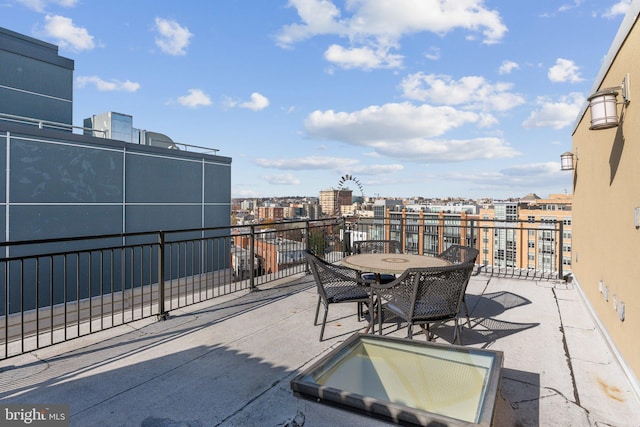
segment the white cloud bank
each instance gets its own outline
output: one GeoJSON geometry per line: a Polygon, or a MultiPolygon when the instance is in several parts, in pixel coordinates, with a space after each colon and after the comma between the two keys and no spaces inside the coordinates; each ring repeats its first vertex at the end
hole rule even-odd
{"type": "Polygon", "coordinates": [[[94,85],[98,91],[112,91],[135,92],[140,88],[140,84],[129,80],[124,81],[124,82],[114,79],[108,81],[96,76],[80,76],[76,78],[77,87],[82,88],[90,84],[94,85]]]}
{"type": "Polygon", "coordinates": [[[547,97],[538,97],[536,102],[538,109],[532,112],[528,118],[523,123],[524,127],[529,128],[550,127],[557,130],[570,125],[574,122],[585,100],[584,94],[575,92],[565,96],[561,97],[557,100],[553,100],[547,97]]]}
{"type": "Polygon", "coordinates": [[[324,53],[326,60],[342,68],[360,68],[364,69],[387,68],[398,68],[402,66],[403,55],[391,52],[400,48],[400,40],[407,35],[423,32],[430,32],[441,35],[457,29],[464,29],[472,34],[468,39],[473,39],[475,33],[481,33],[484,44],[492,44],[500,42],[507,31],[498,12],[486,8],[483,0],[405,0],[383,1],[355,0],[347,2],[343,12],[331,0],[290,0],[289,5],[296,9],[301,22],[283,26],[275,39],[281,47],[288,48],[297,43],[316,36],[329,35],[341,37],[350,40],[348,45],[331,44],[324,53]]]}
{"type": "Polygon", "coordinates": [[[464,139],[439,139],[443,134],[455,128],[468,124],[483,122],[483,116],[474,112],[464,111],[447,106],[414,105],[407,103],[391,103],[380,106],[372,106],[356,112],[314,111],[305,120],[305,130],[312,138],[336,140],[353,145],[367,147],[382,155],[410,162],[435,163],[513,157],[520,154],[499,138],[487,137],[464,139]]]}

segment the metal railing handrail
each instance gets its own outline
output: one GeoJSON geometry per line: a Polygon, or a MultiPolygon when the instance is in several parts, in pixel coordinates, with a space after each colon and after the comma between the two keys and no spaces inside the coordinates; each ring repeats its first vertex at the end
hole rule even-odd
{"type": "MultiPolygon", "coordinates": [[[[40,129],[51,128],[49,129],[66,130],[70,131],[79,130],[83,132],[83,133],[88,132],[95,136],[94,133],[101,133],[103,138],[107,138],[107,130],[73,125],[68,124],[23,116],[9,114],[0,112],[0,120],[3,120],[18,123],[35,125],[40,129]]],[[[197,149],[192,151],[194,151],[206,154],[212,153],[216,156],[220,149],[200,146],[196,145],[172,141],[174,148],[182,147],[186,151],[191,151],[188,149],[197,149]]]]}
{"type": "Polygon", "coordinates": [[[0,242],[6,255],[0,258],[0,359],[8,357],[151,316],[164,319],[172,310],[242,290],[252,291],[261,285],[307,271],[303,253],[308,248],[334,263],[351,252],[352,238],[398,238],[406,252],[436,255],[452,243],[472,246],[481,251],[476,263],[485,274],[542,279],[563,278],[562,255],[562,223],[521,221],[520,230],[503,221],[468,219],[456,225],[448,223],[421,225],[386,219],[350,221],[344,218],[327,218],[316,220],[294,220],[271,223],[110,234],[24,241],[0,242]],[[499,265],[493,260],[488,265],[481,257],[485,238],[494,239],[499,230],[520,231],[521,236],[529,236],[528,228],[553,235],[536,237],[534,252],[542,257],[553,257],[551,263],[540,270],[521,269],[507,266],[509,255],[524,257],[511,248],[502,249],[504,265],[499,265]]]}
{"type": "Polygon", "coordinates": [[[3,113],[0,113],[0,119],[1,119],[18,123],[31,124],[37,125],[41,129],[48,127],[54,129],[68,130],[72,131],[78,129],[83,131],[100,132],[106,135],[106,130],[95,129],[72,125],[65,123],[56,122],[52,121],[34,118],[3,113]]]}

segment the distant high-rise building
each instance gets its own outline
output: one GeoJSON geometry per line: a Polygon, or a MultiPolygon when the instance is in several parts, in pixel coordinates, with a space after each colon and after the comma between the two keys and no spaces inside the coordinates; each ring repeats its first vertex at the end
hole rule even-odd
{"type": "Polygon", "coordinates": [[[482,228],[479,263],[502,267],[550,271],[559,269],[556,260],[561,259],[564,272],[571,271],[572,203],[572,195],[560,194],[551,194],[546,200],[533,195],[529,195],[517,201],[494,202],[494,205],[480,210],[480,221],[482,228]],[[562,235],[556,235],[555,230],[562,226],[562,235]],[[562,254],[559,258],[558,253],[562,254]]]}
{"type": "Polygon", "coordinates": [[[352,190],[348,189],[330,189],[326,190],[320,191],[320,205],[323,216],[336,216],[340,215],[342,206],[351,206],[353,202],[352,197],[352,190]]]}
{"type": "Polygon", "coordinates": [[[278,221],[284,219],[284,208],[276,206],[262,206],[258,208],[258,212],[257,217],[258,215],[259,220],[278,221]]]}

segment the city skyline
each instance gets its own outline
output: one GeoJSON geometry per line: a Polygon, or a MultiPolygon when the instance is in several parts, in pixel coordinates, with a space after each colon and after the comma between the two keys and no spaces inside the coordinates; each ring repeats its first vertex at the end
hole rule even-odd
{"type": "Polygon", "coordinates": [[[393,2],[297,0],[272,2],[250,1],[216,2],[111,2],[100,7],[74,0],[0,0],[0,26],[59,46],[61,55],[75,60],[73,122],[79,126],[86,117],[108,111],[131,114],[136,128],[164,133],[177,142],[219,149],[219,155],[232,158],[232,198],[242,198],[299,195],[315,197],[323,190],[338,186],[346,173],[355,178],[344,183],[357,193],[356,179],[366,196],[446,198],[503,198],[571,192],[571,174],[560,170],[559,154],[571,150],[571,132],[629,4],[629,0],[541,2],[397,0],[393,2]]]}

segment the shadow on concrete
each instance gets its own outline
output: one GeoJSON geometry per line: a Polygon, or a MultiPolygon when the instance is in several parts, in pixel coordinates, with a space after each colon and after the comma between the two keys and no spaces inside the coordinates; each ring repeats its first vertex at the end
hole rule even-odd
{"type": "Polygon", "coordinates": [[[503,368],[500,392],[501,401],[497,402],[494,421],[494,427],[532,426],[536,426],[540,425],[540,397],[541,393],[540,376],[536,373],[503,368]]]}
{"type": "MultiPolygon", "coordinates": [[[[21,387],[17,384],[11,392],[0,394],[0,401],[4,404],[64,403],[70,405],[70,426],[183,426],[212,426],[224,424],[228,419],[239,416],[255,400],[282,382],[287,385],[291,372],[263,361],[259,358],[221,346],[197,346],[186,350],[180,350],[124,366],[119,362],[94,365],[82,356],[76,356],[74,362],[79,365],[77,370],[67,369],[60,376],[39,382],[30,377],[29,384],[21,387]]],[[[287,419],[253,420],[252,413],[246,413],[247,425],[278,425],[287,419]]],[[[297,400],[291,395],[288,402],[280,401],[283,406],[281,414],[289,413],[290,419],[296,415],[297,400]]]]}
{"type": "MultiPolygon", "coordinates": [[[[461,316],[459,320],[462,332],[461,337],[462,345],[475,345],[482,344],[482,348],[488,347],[498,339],[538,326],[540,323],[519,323],[493,318],[507,311],[524,305],[531,304],[531,301],[519,295],[505,291],[480,295],[466,294],[466,301],[470,311],[470,326],[465,316],[461,316]]],[[[454,326],[452,321],[432,324],[429,329],[435,336],[448,342],[453,343],[454,326]]],[[[406,325],[398,317],[388,317],[384,319],[383,334],[393,333],[406,325]]],[[[419,339],[426,338],[420,327],[414,327],[413,336],[419,339]]]]}

